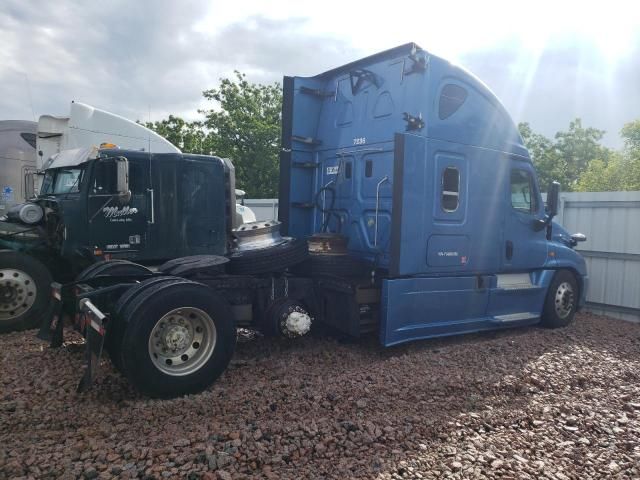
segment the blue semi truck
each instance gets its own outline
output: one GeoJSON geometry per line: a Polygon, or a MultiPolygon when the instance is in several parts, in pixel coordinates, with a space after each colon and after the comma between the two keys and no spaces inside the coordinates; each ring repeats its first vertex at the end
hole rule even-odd
{"type": "Polygon", "coordinates": [[[557,200],[557,186],[551,186],[552,212],[546,212],[531,159],[514,122],[490,89],[469,72],[423,50],[411,43],[309,78],[285,77],[279,216],[288,234],[304,239],[323,229],[346,235],[350,253],[382,270],[380,342],[386,346],[414,339],[541,322],[548,294],[560,277],[568,280],[576,305],[583,305],[588,282],[584,259],[571,248],[584,236],[571,237],[551,222],[557,200]],[[314,199],[321,190],[325,207],[317,208],[314,199]]]}
{"type": "MultiPolygon", "coordinates": [[[[238,325],[254,328],[268,335],[301,336],[314,325],[354,337],[373,332],[384,346],[431,337],[525,325],[566,326],[584,301],[588,282],[584,259],[572,248],[585,236],[569,234],[553,221],[558,201],[558,184],[551,184],[545,209],[532,162],[514,123],[491,91],[470,73],[409,43],[313,77],[284,77],[279,222],[238,223],[233,214],[234,173],[230,162],[214,157],[105,150],[83,160],[88,169],[75,189],[76,203],[94,195],[95,211],[88,219],[101,222],[110,245],[127,245],[124,249],[73,244],[96,261],[71,282],[54,285],[55,313],[40,332],[60,345],[64,316],[71,316],[87,338],[87,367],[80,388],[91,385],[104,346],[115,364],[141,392],[159,398],[198,392],[212,383],[225,369],[233,353],[238,325]],[[144,182],[145,207],[129,208],[136,196],[133,165],[148,164],[153,172],[144,182]],[[148,244],[155,246],[152,256],[140,253],[148,244]],[[134,220],[139,211],[145,213],[144,223],[134,220]],[[144,258],[144,266],[127,258],[144,258]]],[[[47,196],[49,204],[65,200],[69,194],[47,196]]],[[[59,239],[61,247],[74,241],[69,234],[59,239]]]]}

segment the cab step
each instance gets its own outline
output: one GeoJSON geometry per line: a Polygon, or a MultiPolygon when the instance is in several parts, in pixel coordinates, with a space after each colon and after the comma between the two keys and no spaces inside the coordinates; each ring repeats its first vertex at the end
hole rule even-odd
{"type": "Polygon", "coordinates": [[[523,321],[537,320],[540,316],[539,314],[532,312],[521,312],[509,314],[497,315],[492,318],[492,322],[498,324],[502,324],[515,323],[523,321]]]}

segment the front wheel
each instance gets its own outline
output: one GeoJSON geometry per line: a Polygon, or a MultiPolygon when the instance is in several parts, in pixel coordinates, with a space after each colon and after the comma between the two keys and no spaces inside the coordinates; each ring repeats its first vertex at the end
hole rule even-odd
{"type": "Polygon", "coordinates": [[[553,279],[549,287],[543,310],[542,321],[542,325],[549,328],[555,328],[564,327],[570,324],[576,313],[579,296],[578,285],[575,275],[566,270],[559,270],[555,274],[553,279]]]}
{"type": "Polygon", "coordinates": [[[195,282],[186,281],[181,283],[163,283],[140,293],[125,314],[126,329],[122,341],[121,357],[123,370],[133,386],[149,397],[168,398],[200,392],[213,383],[225,370],[235,349],[236,331],[232,312],[226,301],[206,286],[195,282]]]}
{"type": "Polygon", "coordinates": [[[48,268],[35,258],[20,252],[12,251],[1,251],[0,256],[0,333],[35,328],[52,312],[51,289],[52,278],[48,268]]]}

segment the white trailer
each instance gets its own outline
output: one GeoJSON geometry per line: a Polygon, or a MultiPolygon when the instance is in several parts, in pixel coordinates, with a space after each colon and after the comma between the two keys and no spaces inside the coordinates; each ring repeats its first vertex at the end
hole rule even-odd
{"type": "Polygon", "coordinates": [[[0,121],[0,216],[4,214],[11,206],[24,200],[27,195],[25,178],[28,173],[36,170],[36,145],[37,123],[32,121],[12,120],[0,121]]]}
{"type": "Polygon", "coordinates": [[[39,117],[37,132],[37,165],[39,170],[47,168],[46,162],[54,155],[64,150],[94,146],[98,147],[103,144],[113,144],[123,149],[144,151],[154,153],[181,153],[179,149],[167,140],[151,130],[135,122],[118,115],[82,103],[72,102],[69,115],[64,117],[49,115],[43,115],[39,117]]]}

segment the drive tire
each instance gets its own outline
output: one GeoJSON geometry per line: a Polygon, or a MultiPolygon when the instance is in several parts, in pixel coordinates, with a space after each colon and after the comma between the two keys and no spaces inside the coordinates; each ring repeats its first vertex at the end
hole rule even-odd
{"type": "Polygon", "coordinates": [[[87,267],[76,277],[76,281],[88,280],[96,277],[100,275],[130,275],[151,273],[151,271],[146,267],[127,260],[115,259],[117,260],[107,260],[99,261],[87,267]]]}
{"type": "Polygon", "coordinates": [[[559,270],[555,274],[549,286],[543,310],[541,325],[547,328],[558,328],[565,327],[571,323],[576,313],[579,296],[579,289],[577,280],[574,274],[566,270],[559,270]]]}
{"type": "Polygon", "coordinates": [[[20,252],[6,250],[0,252],[0,333],[30,329],[39,327],[43,321],[48,320],[52,314],[54,305],[51,295],[51,284],[53,280],[51,274],[46,266],[36,258],[20,252]],[[35,300],[26,300],[24,293],[35,300]],[[20,310],[11,310],[15,305],[20,310]]]}
{"type": "Polygon", "coordinates": [[[277,245],[260,249],[234,252],[229,257],[230,261],[227,268],[227,272],[238,275],[253,275],[269,273],[281,272],[306,260],[308,256],[308,247],[306,241],[292,238],[287,238],[285,242],[277,245]]]}
{"type": "MultiPolygon", "coordinates": [[[[144,275],[153,273],[147,267],[125,260],[118,260],[112,260],[100,261],[84,269],[76,278],[76,282],[88,281],[100,276],[109,275],[144,275]]],[[[92,299],[95,305],[103,311],[108,312],[112,312],[117,301],[118,292],[114,292],[92,299]]]]}
{"type": "Polygon", "coordinates": [[[132,385],[145,395],[155,398],[169,398],[201,392],[213,383],[226,369],[234,352],[236,340],[236,329],[232,311],[227,302],[205,285],[194,282],[186,281],[179,283],[161,283],[142,291],[129,305],[123,318],[127,324],[122,343],[123,370],[132,385]],[[172,365],[163,361],[164,357],[153,354],[166,333],[166,338],[172,339],[179,338],[173,345],[186,341],[186,347],[196,349],[190,358],[181,365],[172,365]],[[200,325],[202,344],[189,344],[191,337],[187,335],[179,337],[172,336],[173,328],[182,328],[173,319],[190,321],[193,314],[194,333],[200,325]],[[163,332],[157,338],[155,333],[163,332]]]}

